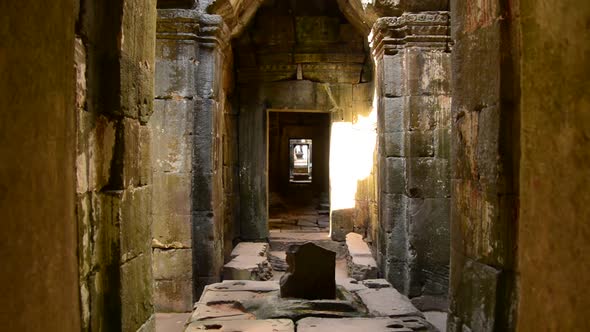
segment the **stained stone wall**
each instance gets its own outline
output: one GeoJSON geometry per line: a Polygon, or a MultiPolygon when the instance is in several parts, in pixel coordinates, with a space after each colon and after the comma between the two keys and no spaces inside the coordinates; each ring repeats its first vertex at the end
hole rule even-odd
{"type": "Polygon", "coordinates": [[[372,226],[373,246],[377,261],[385,276],[399,290],[410,297],[420,308],[444,310],[448,283],[449,245],[450,170],[449,165],[450,141],[450,59],[449,12],[423,12],[419,13],[405,13],[399,17],[380,18],[374,26],[372,44],[376,62],[379,102],[378,107],[379,157],[379,223],[372,226]]]}
{"type": "Polygon", "coordinates": [[[515,330],[515,305],[516,251],[523,249],[517,246],[516,231],[517,224],[519,183],[518,178],[519,150],[519,77],[520,73],[518,61],[519,47],[517,29],[518,9],[513,1],[488,0],[479,2],[456,0],[452,2],[452,31],[455,44],[453,53],[452,158],[452,235],[449,331],[459,331],[469,329],[474,331],[515,330]]]}
{"type": "Polygon", "coordinates": [[[153,267],[155,283],[155,309],[159,312],[171,311],[175,312],[190,311],[193,303],[192,234],[193,151],[196,95],[195,79],[197,67],[197,49],[196,32],[198,28],[198,21],[194,14],[186,10],[164,10],[160,9],[158,15],[156,47],[155,90],[154,112],[149,123],[153,138],[152,151],[152,169],[154,180],[154,189],[152,209],[153,219],[152,231],[153,267]]]}
{"type": "Polygon", "coordinates": [[[0,210],[2,242],[0,246],[2,269],[0,276],[0,320],[4,331],[25,331],[72,332],[81,330],[76,244],[75,187],[76,176],[74,167],[76,147],[75,110],[74,35],[76,0],[59,0],[48,4],[43,2],[25,0],[0,2],[0,131],[0,210]]]}
{"type": "MultiPolygon", "coordinates": [[[[237,115],[232,106],[231,97],[233,86],[233,56],[228,44],[230,36],[221,17],[204,13],[200,5],[194,9],[159,9],[157,43],[156,96],[154,120],[150,123],[154,138],[152,161],[154,165],[155,189],[153,214],[154,218],[154,270],[156,281],[156,310],[161,311],[190,311],[205,285],[219,280],[224,259],[231,253],[235,238],[239,236],[237,162],[237,115]]],[[[166,8],[175,7],[170,3],[161,3],[166,8]]]]}
{"type": "Polygon", "coordinates": [[[520,0],[521,19],[519,40],[522,46],[521,71],[521,113],[520,204],[520,212],[518,224],[518,302],[517,330],[526,331],[535,329],[580,331],[590,329],[590,324],[587,318],[590,314],[590,288],[581,286],[590,283],[590,243],[588,239],[590,232],[590,87],[588,80],[590,73],[590,28],[590,3],[586,1],[561,1],[545,5],[540,1],[520,0]]]}
{"type": "Polygon", "coordinates": [[[78,242],[82,327],[83,331],[151,331],[155,329],[152,295],[151,206],[152,195],[151,152],[151,134],[147,125],[153,108],[154,71],[155,0],[125,0],[110,6],[89,2],[81,2],[77,24],[75,47],[77,136],[76,140],[76,212],[78,219],[78,242]]]}

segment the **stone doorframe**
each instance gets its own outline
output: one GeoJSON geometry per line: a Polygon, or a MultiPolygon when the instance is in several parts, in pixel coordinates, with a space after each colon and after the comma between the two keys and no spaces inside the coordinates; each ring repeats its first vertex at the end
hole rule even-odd
{"type": "MultiPolygon", "coordinates": [[[[368,236],[383,274],[400,291],[412,297],[446,296],[448,276],[449,218],[450,194],[449,186],[450,118],[450,33],[448,1],[384,1],[338,0],[342,12],[357,29],[369,37],[375,64],[375,87],[377,91],[379,212],[368,236]]],[[[189,239],[186,234],[174,257],[162,258],[176,261],[179,268],[161,280],[174,281],[176,298],[166,295],[166,289],[156,287],[156,305],[165,306],[177,300],[176,309],[189,309],[206,284],[218,281],[227,247],[233,242],[224,234],[224,224],[239,225],[240,217],[224,221],[228,213],[222,204],[226,179],[238,176],[243,170],[238,164],[234,172],[225,169],[222,131],[236,113],[227,113],[226,89],[229,79],[222,70],[232,59],[230,41],[241,32],[256,12],[263,0],[219,1],[198,1],[192,9],[160,9],[158,15],[158,43],[168,43],[168,48],[178,52],[158,53],[158,61],[163,60],[170,70],[165,76],[157,69],[156,96],[171,109],[178,110],[188,124],[184,137],[186,151],[191,156],[178,180],[181,185],[166,188],[168,182],[155,180],[154,190],[171,190],[181,198],[184,228],[192,231],[189,239]],[[185,289],[192,289],[192,299],[185,297],[179,300],[185,289]]],[[[251,240],[266,240],[268,229],[266,224],[254,229],[252,234],[240,233],[241,237],[251,240]]],[[[248,201],[240,200],[240,210],[248,209],[248,201]]],[[[164,227],[176,227],[163,222],[164,227]]],[[[230,142],[237,138],[229,137],[230,142]]]]}

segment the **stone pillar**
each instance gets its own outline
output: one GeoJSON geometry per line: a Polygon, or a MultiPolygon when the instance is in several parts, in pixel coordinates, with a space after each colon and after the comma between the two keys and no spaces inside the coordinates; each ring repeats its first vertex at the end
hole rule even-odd
{"type": "Polygon", "coordinates": [[[192,175],[193,129],[196,92],[195,88],[198,21],[195,11],[183,10],[165,10],[159,9],[158,14],[156,49],[156,94],[153,114],[150,124],[153,139],[152,158],[154,181],[153,210],[153,237],[152,246],[154,254],[155,304],[157,312],[184,312],[192,310],[193,299],[192,241],[192,175]]]}
{"type": "MultiPolygon", "coordinates": [[[[452,4],[453,12],[453,37],[456,44],[453,54],[452,157],[452,232],[449,331],[513,331],[516,327],[516,249],[521,248],[517,243],[517,230],[519,210],[519,163],[522,159],[519,149],[519,135],[521,116],[519,112],[520,94],[519,88],[520,40],[518,4],[510,1],[492,0],[481,1],[453,0],[452,4]]],[[[543,140],[534,142],[543,146],[543,140]]]]}
{"type": "Polygon", "coordinates": [[[377,91],[379,96],[378,111],[378,143],[380,222],[380,234],[375,241],[377,257],[386,278],[391,281],[398,290],[411,297],[429,296],[446,297],[448,278],[449,250],[449,217],[450,195],[449,187],[450,87],[449,12],[431,12],[405,13],[399,17],[386,17],[379,19],[373,27],[371,44],[376,66],[377,91]]]}
{"type": "Polygon", "coordinates": [[[218,125],[222,119],[221,111],[224,100],[221,90],[224,58],[224,53],[228,47],[230,35],[228,30],[220,16],[200,13],[199,18],[200,27],[198,36],[197,67],[195,85],[195,98],[194,121],[192,141],[193,150],[192,161],[192,215],[194,294],[198,297],[205,285],[219,281],[223,264],[223,190],[222,186],[221,147],[218,125]]]}

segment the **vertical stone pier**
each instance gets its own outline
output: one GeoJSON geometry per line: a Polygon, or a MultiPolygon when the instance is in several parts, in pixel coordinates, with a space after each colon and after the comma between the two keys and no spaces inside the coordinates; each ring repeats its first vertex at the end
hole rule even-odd
{"type": "Polygon", "coordinates": [[[450,36],[449,13],[441,11],[411,13],[407,12],[398,17],[381,17],[374,26],[371,35],[371,44],[376,67],[378,102],[378,142],[380,224],[374,231],[375,247],[379,264],[386,277],[398,290],[411,297],[429,296],[446,297],[448,278],[449,250],[449,217],[450,195],[449,187],[450,121],[450,36]]]}
{"type": "Polygon", "coordinates": [[[153,215],[153,237],[152,246],[154,254],[155,304],[157,311],[166,311],[181,312],[191,310],[193,302],[193,278],[192,259],[193,251],[192,230],[193,208],[192,194],[194,186],[192,174],[196,97],[197,47],[197,35],[199,24],[196,12],[191,10],[159,9],[158,14],[156,49],[156,85],[154,111],[150,125],[153,138],[152,161],[154,178],[153,215]]]}
{"type": "Polygon", "coordinates": [[[196,92],[195,103],[192,167],[193,191],[192,200],[193,253],[194,293],[197,297],[206,285],[219,281],[223,265],[224,224],[223,219],[223,168],[222,164],[223,160],[220,138],[221,112],[224,106],[225,98],[222,91],[224,61],[226,56],[231,57],[231,50],[228,55],[230,33],[221,16],[200,13],[197,55],[197,69],[195,85],[196,92]]]}

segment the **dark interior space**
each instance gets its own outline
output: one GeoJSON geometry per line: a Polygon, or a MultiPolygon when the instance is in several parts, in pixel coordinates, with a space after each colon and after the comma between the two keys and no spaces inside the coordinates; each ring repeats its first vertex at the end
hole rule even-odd
{"type": "MultiPolygon", "coordinates": [[[[274,221],[286,222],[290,218],[297,226],[297,221],[303,222],[301,215],[315,215],[329,209],[329,162],[330,130],[330,115],[327,113],[275,112],[270,111],[268,118],[269,142],[268,166],[270,201],[268,206],[272,229],[274,221]],[[305,139],[313,141],[313,152],[311,156],[311,182],[307,183],[290,181],[290,170],[292,166],[292,148],[289,141],[295,139],[305,139]]],[[[310,221],[318,225],[316,221],[310,221]]]]}

